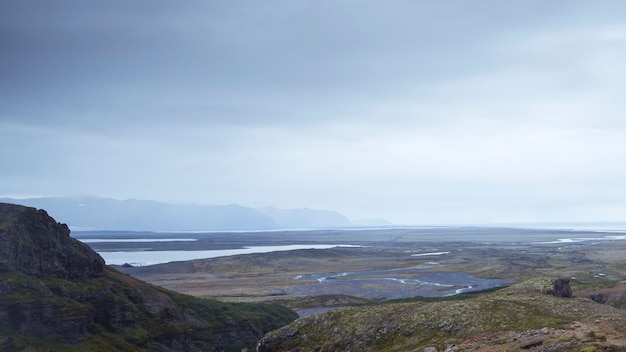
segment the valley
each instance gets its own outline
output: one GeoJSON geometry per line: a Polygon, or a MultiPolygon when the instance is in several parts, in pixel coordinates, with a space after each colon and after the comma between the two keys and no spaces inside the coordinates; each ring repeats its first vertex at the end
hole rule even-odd
{"type": "MultiPolygon", "coordinates": [[[[605,232],[482,228],[436,228],[363,231],[338,231],[334,233],[309,233],[301,237],[315,243],[343,243],[359,247],[300,250],[221,257],[138,267],[117,267],[123,272],[154,284],[182,293],[229,302],[277,303],[294,309],[302,317],[289,325],[270,333],[260,343],[258,351],[315,351],[319,350],[372,351],[504,351],[520,350],[544,351],[624,351],[626,347],[626,241],[620,233],[605,232]],[[556,298],[549,294],[554,278],[569,278],[574,298],[556,298]],[[605,305],[590,300],[591,294],[605,298],[605,305]]],[[[243,235],[242,246],[258,243],[291,243],[280,235],[262,233],[256,243],[250,234],[243,235]]]]}
{"type": "MultiPolygon", "coordinates": [[[[626,278],[622,256],[626,247],[626,241],[610,233],[493,228],[431,228],[427,229],[396,229],[363,231],[317,231],[294,233],[203,234],[196,242],[171,242],[176,247],[208,248],[211,239],[235,247],[304,243],[325,244],[332,243],[359,246],[258,253],[185,261],[138,267],[117,267],[122,271],[141,279],[172,290],[200,297],[209,297],[228,301],[285,302],[294,309],[311,309],[314,296],[341,297],[340,302],[380,301],[418,296],[429,297],[441,297],[463,292],[479,291],[505,286],[534,277],[569,277],[575,290],[592,290],[618,284],[626,278]]],[[[167,247],[167,242],[158,242],[159,250],[167,247]]]]}

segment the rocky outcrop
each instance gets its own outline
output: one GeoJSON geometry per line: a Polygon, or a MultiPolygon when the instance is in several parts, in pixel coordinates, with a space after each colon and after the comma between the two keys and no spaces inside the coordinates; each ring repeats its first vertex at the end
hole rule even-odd
{"type": "Polygon", "coordinates": [[[572,291],[570,286],[569,279],[559,278],[553,282],[553,294],[555,297],[559,297],[568,298],[572,297],[572,291]]]}
{"type": "Polygon", "coordinates": [[[595,302],[598,303],[603,304],[607,303],[607,298],[604,294],[600,293],[596,293],[598,294],[594,294],[590,295],[590,299],[595,302]]]}
{"type": "Polygon", "coordinates": [[[104,260],[86,245],[70,237],[70,232],[67,225],[58,223],[43,210],[0,203],[0,254],[0,271],[19,270],[30,275],[41,276],[51,276],[68,279],[82,279],[102,276],[104,272],[104,260]]]}
{"type": "Polygon", "coordinates": [[[201,299],[174,293],[132,278],[104,265],[102,258],[87,246],[70,237],[67,226],[55,222],[45,211],[14,205],[0,203],[0,314],[0,351],[40,350],[64,350],[69,343],[76,350],[154,351],[192,351],[239,350],[243,347],[252,347],[266,332],[284,325],[297,318],[297,314],[289,309],[281,306],[249,304],[231,304],[201,299]]]}

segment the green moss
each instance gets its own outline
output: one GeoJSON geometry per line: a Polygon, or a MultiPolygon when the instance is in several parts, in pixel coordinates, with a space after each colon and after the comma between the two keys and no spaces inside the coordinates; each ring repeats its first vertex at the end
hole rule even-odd
{"type": "Polygon", "coordinates": [[[587,346],[580,349],[579,352],[595,352],[597,351],[597,347],[593,346],[587,346]]]}
{"type": "MultiPolygon", "coordinates": [[[[593,319],[593,315],[589,313],[594,306],[590,301],[583,299],[564,299],[555,297],[529,289],[538,285],[532,282],[492,292],[475,295],[454,300],[449,299],[398,301],[390,303],[344,308],[298,320],[289,326],[289,333],[279,331],[271,334],[267,341],[274,341],[273,336],[279,341],[284,341],[271,346],[267,350],[301,349],[305,351],[314,350],[315,346],[327,350],[359,350],[365,347],[379,351],[394,351],[413,350],[429,346],[443,346],[448,342],[461,341],[467,338],[479,334],[494,336],[503,331],[529,331],[538,330],[544,327],[559,328],[567,328],[575,321],[593,319]]],[[[593,336],[593,341],[602,341],[602,337],[593,336]]]]}
{"type": "MultiPolygon", "coordinates": [[[[84,336],[83,341],[76,345],[66,345],[58,342],[55,337],[13,334],[1,344],[9,347],[3,349],[20,351],[25,348],[49,351],[132,351],[158,350],[162,340],[167,345],[171,339],[186,339],[198,346],[198,350],[212,351],[217,346],[212,346],[210,341],[221,339],[220,351],[240,351],[243,347],[252,348],[265,332],[278,328],[297,318],[297,314],[288,308],[277,305],[242,303],[225,303],[175,293],[124,276],[125,281],[119,281],[120,274],[111,269],[105,277],[77,282],[52,277],[38,278],[15,272],[0,273],[0,277],[5,294],[0,295],[0,306],[32,305],[45,306],[61,319],[66,316],[70,319],[100,312],[87,326],[89,334],[84,336]],[[156,316],[150,305],[150,297],[143,294],[166,300],[156,316]],[[123,321],[128,318],[134,321],[129,328],[123,321]],[[230,332],[241,335],[241,339],[233,339],[230,332]]],[[[0,331],[0,335],[9,336],[8,332],[0,331]]]]}

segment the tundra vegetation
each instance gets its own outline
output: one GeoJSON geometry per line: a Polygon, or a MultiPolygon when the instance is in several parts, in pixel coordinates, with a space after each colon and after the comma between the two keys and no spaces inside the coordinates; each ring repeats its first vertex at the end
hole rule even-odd
{"type": "Polygon", "coordinates": [[[287,324],[297,317],[296,313],[284,306],[252,303],[228,303],[194,297],[170,291],[138,280],[105,265],[101,257],[86,245],[70,237],[67,226],[57,223],[42,210],[0,203],[0,319],[0,350],[5,351],[239,351],[244,348],[252,348],[264,333],[287,324]]]}
{"type": "MultiPolygon", "coordinates": [[[[436,241],[431,238],[415,240],[406,235],[400,240],[349,241],[363,247],[244,255],[123,269],[128,273],[167,288],[201,297],[209,297],[228,302],[272,302],[286,305],[300,312],[303,317],[266,335],[257,346],[259,351],[543,351],[626,351],[626,241],[613,239],[586,241],[578,243],[538,243],[534,237],[524,240],[525,236],[519,233],[508,240],[487,241],[475,236],[465,241],[436,241]],[[469,273],[480,278],[498,278],[510,280],[514,284],[489,290],[448,296],[460,287],[439,287],[438,294],[390,300],[385,297],[334,294],[330,291],[322,295],[308,295],[307,287],[321,284],[313,280],[293,279],[309,275],[333,272],[383,271],[399,268],[415,268],[424,273],[469,273]],[[557,297],[553,294],[558,277],[561,287],[566,281],[572,297],[557,297]]],[[[405,274],[394,273],[394,278],[408,278],[416,272],[409,271],[405,274]]],[[[375,292],[385,291],[379,287],[370,287],[375,292]]],[[[504,235],[509,229],[500,229],[504,235]]]]}
{"type": "MultiPolygon", "coordinates": [[[[44,211],[0,203],[0,346],[6,351],[144,351],[242,351],[382,351],[626,351],[626,241],[594,233],[599,239],[573,243],[538,243],[545,233],[507,229],[452,229],[454,240],[388,230],[365,232],[315,232],[306,234],[309,243],[346,243],[362,247],[254,254],[139,267],[110,267],[86,245],[69,237],[68,227],[55,222],[44,211]],[[509,285],[455,295],[466,283],[430,287],[418,295],[396,283],[425,277],[435,278],[467,273],[481,279],[508,279],[509,285]],[[334,291],[338,287],[347,287],[356,278],[362,291],[352,295],[334,291]],[[332,285],[318,279],[332,273],[332,285]]],[[[246,234],[244,244],[286,244],[302,241],[284,234],[246,234]]],[[[234,233],[211,236],[213,240],[227,237],[236,242],[234,233]]]]}

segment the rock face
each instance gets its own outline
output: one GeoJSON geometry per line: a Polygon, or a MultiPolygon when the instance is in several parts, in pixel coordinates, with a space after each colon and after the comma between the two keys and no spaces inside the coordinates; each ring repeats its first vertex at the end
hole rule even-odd
{"type": "Polygon", "coordinates": [[[69,236],[68,228],[49,217],[45,211],[0,202],[0,351],[65,350],[69,343],[76,350],[157,351],[213,351],[217,350],[238,351],[245,347],[251,348],[264,333],[284,325],[297,318],[297,314],[286,307],[254,304],[230,304],[196,298],[171,292],[124,275],[105,265],[101,257],[87,246],[69,236]]]}
{"type": "Polygon", "coordinates": [[[569,279],[559,278],[560,279],[556,279],[553,283],[554,288],[553,291],[553,295],[557,297],[569,298],[572,297],[572,291],[569,283],[569,279]]]}
{"type": "Polygon", "coordinates": [[[46,276],[68,279],[99,277],[104,276],[104,260],[86,245],[70,237],[69,228],[64,224],[57,223],[43,210],[16,206],[4,203],[0,203],[0,254],[0,270],[6,271],[18,269],[28,274],[41,277],[46,276]]]}

